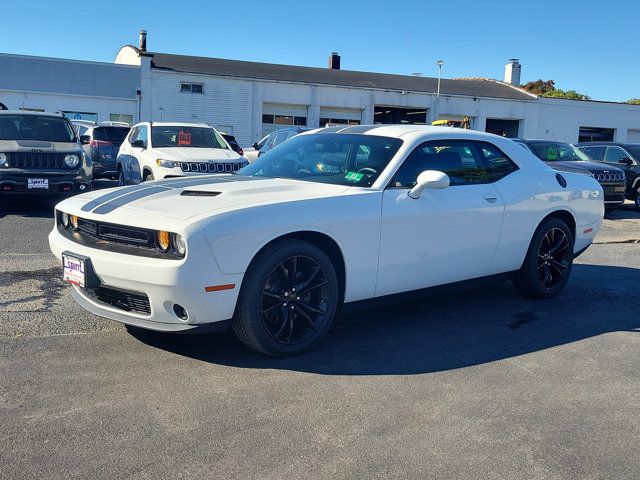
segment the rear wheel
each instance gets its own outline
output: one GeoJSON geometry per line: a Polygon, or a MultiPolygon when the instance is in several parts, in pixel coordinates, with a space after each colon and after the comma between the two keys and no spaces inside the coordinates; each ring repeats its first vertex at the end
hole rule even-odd
{"type": "Polygon", "coordinates": [[[312,243],[294,239],[288,239],[270,245],[254,259],[246,273],[240,292],[237,307],[232,326],[239,339],[248,346],[263,353],[274,356],[287,356],[299,354],[311,348],[322,339],[332,324],[338,303],[339,289],[335,268],[326,254],[312,243]]]}
{"type": "Polygon", "coordinates": [[[567,283],[572,269],[574,240],[572,232],[564,222],[557,218],[551,218],[544,221],[537,229],[531,242],[527,255],[521,268],[515,275],[513,281],[515,287],[525,295],[537,298],[552,298],[561,292],[567,283]]]}

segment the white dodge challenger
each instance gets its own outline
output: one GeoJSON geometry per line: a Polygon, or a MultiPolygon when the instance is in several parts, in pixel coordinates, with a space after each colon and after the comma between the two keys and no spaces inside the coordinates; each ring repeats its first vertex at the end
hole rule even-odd
{"type": "Polygon", "coordinates": [[[424,291],[430,287],[486,277],[509,275],[517,289],[530,296],[542,298],[555,296],[564,288],[571,273],[573,259],[591,244],[601,225],[604,209],[602,189],[596,180],[585,174],[555,171],[511,140],[484,133],[459,129],[406,125],[331,127],[296,136],[233,175],[215,175],[159,181],[78,195],[57,204],[55,226],[49,237],[51,250],[62,262],[64,279],[73,284],[73,297],[90,312],[137,327],[172,332],[204,327],[232,328],[243,343],[268,355],[294,355],[310,348],[323,337],[331,325],[338,308],[363,301],[379,301],[424,291]]]}

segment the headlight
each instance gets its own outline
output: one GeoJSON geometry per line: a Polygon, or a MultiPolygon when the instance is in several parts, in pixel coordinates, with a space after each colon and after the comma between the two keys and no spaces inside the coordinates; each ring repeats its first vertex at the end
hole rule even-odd
{"type": "Polygon", "coordinates": [[[7,162],[7,158],[6,154],[2,153],[0,153],[0,166],[5,166],[5,165],[7,162]]]}
{"type": "Polygon", "coordinates": [[[74,230],[78,228],[78,216],[76,215],[71,215],[70,218],[70,222],[71,226],[74,230]]]}
{"type": "Polygon", "coordinates": [[[64,229],[68,229],[70,224],[70,218],[68,214],[64,212],[61,212],[60,219],[61,219],[61,223],[64,229]]]}
{"type": "Polygon", "coordinates": [[[73,154],[69,154],[71,155],[66,155],[64,159],[65,163],[68,167],[75,167],[79,164],[80,160],[80,156],[73,154]]]}
{"type": "Polygon", "coordinates": [[[158,159],[157,158],[156,163],[158,167],[169,168],[174,168],[178,166],[178,162],[168,160],[158,159]]]}
{"type": "Polygon", "coordinates": [[[184,239],[181,235],[177,234],[174,234],[174,247],[175,253],[176,253],[180,256],[184,256],[186,252],[186,243],[184,239]]]}
{"type": "Polygon", "coordinates": [[[169,232],[165,231],[158,231],[157,234],[157,244],[161,251],[164,252],[168,251],[171,245],[171,237],[169,232]]]}

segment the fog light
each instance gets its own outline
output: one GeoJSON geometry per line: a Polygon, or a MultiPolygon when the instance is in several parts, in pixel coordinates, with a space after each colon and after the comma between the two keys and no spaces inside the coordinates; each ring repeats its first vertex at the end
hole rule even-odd
{"type": "Polygon", "coordinates": [[[84,184],[80,184],[79,186],[79,190],[82,191],[84,191],[86,189],[86,185],[84,184]]]}
{"type": "Polygon", "coordinates": [[[61,215],[61,223],[63,227],[63,228],[68,229],[70,224],[70,218],[68,214],[64,212],[62,212],[61,215]]]}
{"type": "Polygon", "coordinates": [[[164,252],[168,251],[168,248],[169,250],[171,244],[170,233],[166,231],[159,231],[157,234],[157,244],[160,249],[164,252]]]}
{"type": "Polygon", "coordinates": [[[177,317],[183,321],[187,321],[188,319],[188,312],[182,306],[178,304],[174,304],[173,306],[173,310],[177,317]]]}

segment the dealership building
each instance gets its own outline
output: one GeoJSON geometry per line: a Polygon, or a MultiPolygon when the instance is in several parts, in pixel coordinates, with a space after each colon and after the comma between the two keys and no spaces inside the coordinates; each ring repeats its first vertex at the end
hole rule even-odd
{"type": "Polygon", "coordinates": [[[10,109],[59,111],[71,118],[135,122],[142,120],[204,122],[235,136],[243,147],[249,145],[276,129],[287,126],[317,127],[328,124],[383,124],[396,123],[429,124],[436,120],[469,121],[471,128],[512,137],[551,139],[572,142],[591,140],[607,140],[640,142],[640,106],[613,102],[577,101],[538,97],[518,87],[521,67],[517,60],[510,60],[505,67],[505,79],[501,81],[479,78],[445,79],[341,70],[339,54],[330,54],[327,68],[304,67],[160,53],[146,51],[146,32],[141,32],[138,46],[127,45],[121,48],[113,64],[4,54],[0,54],[0,102],[10,109]]]}

